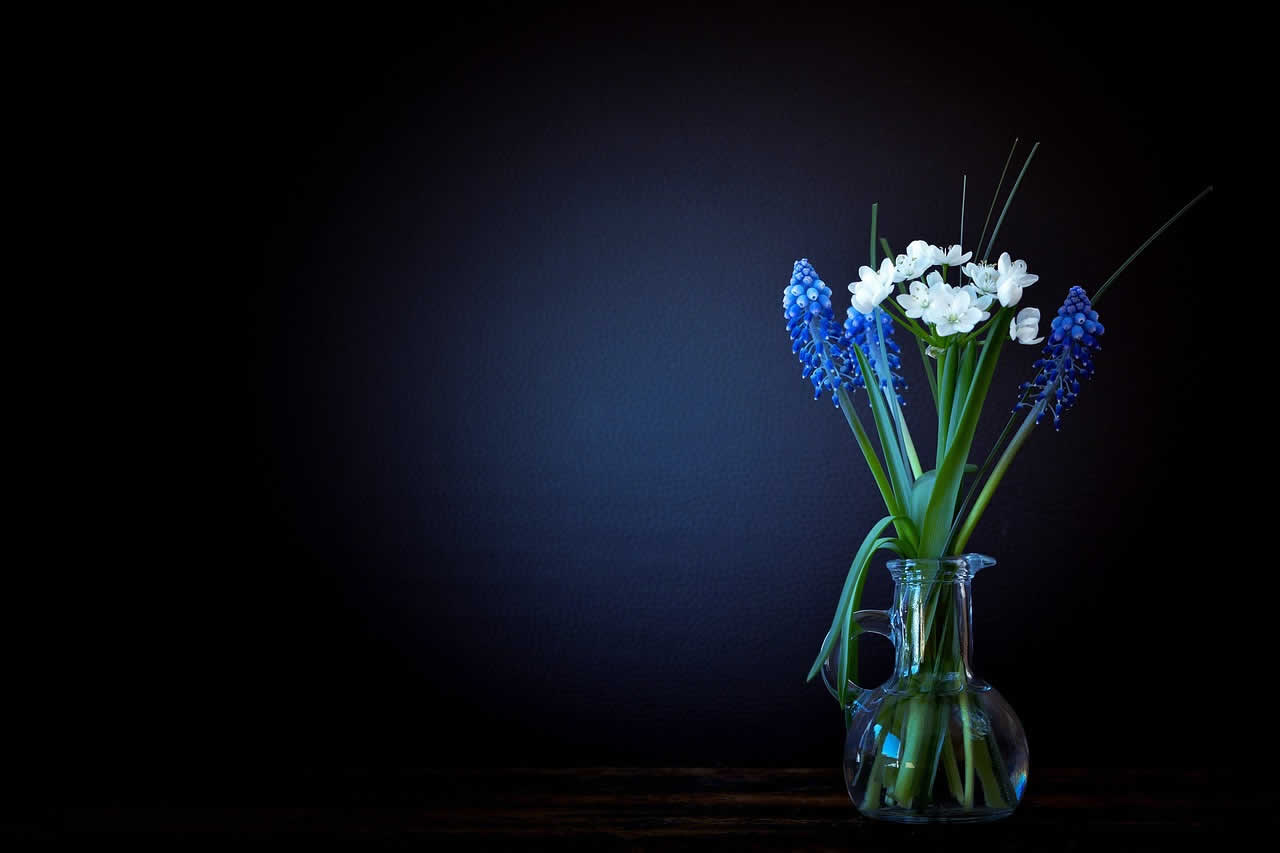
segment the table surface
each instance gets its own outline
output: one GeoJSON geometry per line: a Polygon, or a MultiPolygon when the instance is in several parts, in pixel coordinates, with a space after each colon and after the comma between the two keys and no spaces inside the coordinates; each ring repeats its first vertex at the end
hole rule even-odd
{"type": "Polygon", "coordinates": [[[313,834],[370,840],[430,841],[432,849],[447,846],[495,849],[560,849],[729,847],[733,848],[899,850],[960,844],[994,850],[1071,850],[1076,849],[1161,850],[1208,845],[1222,834],[1260,825],[1276,826],[1277,794],[1229,769],[1034,769],[1027,794],[1014,817],[993,824],[943,827],[887,824],[862,818],[851,805],[837,768],[551,768],[545,769],[491,769],[349,770],[297,774],[284,781],[247,771],[243,786],[194,802],[179,796],[145,802],[121,800],[43,808],[6,821],[6,834],[36,837],[98,833],[266,840],[284,834],[313,834]]]}

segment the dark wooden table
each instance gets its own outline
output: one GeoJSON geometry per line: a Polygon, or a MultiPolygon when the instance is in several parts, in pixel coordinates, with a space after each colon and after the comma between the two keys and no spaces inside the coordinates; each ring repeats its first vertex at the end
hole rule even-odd
{"type": "MultiPolygon", "coordinates": [[[[422,845],[492,849],[571,848],[665,849],[694,847],[857,850],[861,851],[983,847],[992,850],[1164,850],[1214,846],[1226,835],[1276,824],[1277,794],[1231,770],[1034,769],[1027,795],[1014,817],[995,824],[943,827],[900,826],[865,820],[851,806],[837,769],[576,768],[572,769],[464,769],[316,772],[276,778],[247,769],[241,785],[200,793],[152,794],[152,802],[126,801],[106,795],[101,803],[42,808],[5,821],[6,834],[37,838],[56,838],[88,833],[231,842],[299,834],[422,845]]],[[[1273,849],[1275,838],[1262,837],[1262,849],[1273,849]]]]}

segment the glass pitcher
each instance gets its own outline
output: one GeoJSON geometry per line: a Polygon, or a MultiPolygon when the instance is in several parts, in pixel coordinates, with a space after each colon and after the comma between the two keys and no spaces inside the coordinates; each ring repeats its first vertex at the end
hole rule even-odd
{"type": "MultiPolygon", "coordinates": [[[[995,559],[977,553],[941,559],[899,559],[887,563],[896,586],[891,610],[863,610],[853,613],[854,633],[874,633],[890,638],[897,650],[893,674],[883,686],[864,689],[850,679],[846,695],[844,769],[847,790],[859,811],[870,818],[909,823],[990,821],[1011,815],[1021,799],[1028,779],[1028,750],[1023,727],[1011,707],[991,686],[974,675],[971,666],[971,579],[977,572],[995,564],[995,559]]],[[[824,681],[834,696],[840,655],[847,653],[849,643],[837,642],[823,668],[824,681]]]]}

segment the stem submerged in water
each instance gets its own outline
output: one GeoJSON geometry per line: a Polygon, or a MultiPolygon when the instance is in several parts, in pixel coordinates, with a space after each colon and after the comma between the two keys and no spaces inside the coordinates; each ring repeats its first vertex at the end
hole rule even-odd
{"type": "Polygon", "coordinates": [[[965,773],[962,797],[962,803],[965,809],[972,809],[974,800],[973,796],[974,782],[974,760],[972,723],[967,695],[962,693],[960,697],[960,703],[962,722],[962,737],[965,765],[965,773]]]}

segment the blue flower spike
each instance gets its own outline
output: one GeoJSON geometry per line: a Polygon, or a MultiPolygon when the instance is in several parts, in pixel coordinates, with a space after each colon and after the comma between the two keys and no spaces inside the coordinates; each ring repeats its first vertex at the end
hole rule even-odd
{"type": "Polygon", "coordinates": [[[789,319],[805,316],[832,315],[831,295],[832,291],[819,277],[813,266],[805,258],[795,262],[790,284],[784,289],[783,302],[785,316],[789,319]]]}
{"type": "Polygon", "coordinates": [[[1062,416],[1073,406],[1080,391],[1082,379],[1090,378],[1094,372],[1093,354],[1101,350],[1098,340],[1105,330],[1084,289],[1076,285],[1070,289],[1066,300],[1051,323],[1051,329],[1042,357],[1032,365],[1038,372],[1034,379],[1019,388],[1024,392],[1035,392],[1031,402],[1021,402],[1014,408],[1029,408],[1036,404],[1044,403],[1036,420],[1037,425],[1047,412],[1052,412],[1055,430],[1060,429],[1062,416]]]}
{"type": "MultiPolygon", "coordinates": [[[[879,375],[880,342],[883,338],[886,358],[895,391],[907,390],[907,384],[902,375],[896,372],[901,369],[900,347],[893,338],[894,324],[892,318],[882,310],[876,309],[875,316],[879,317],[879,338],[876,329],[877,322],[872,315],[864,315],[849,307],[844,325],[841,345],[844,352],[851,352],[850,347],[856,345],[860,347],[872,369],[879,375]]],[[[899,392],[897,398],[900,405],[907,405],[899,392]]],[[[883,377],[879,384],[884,387],[883,377]]]]}
{"type": "Polygon", "coordinates": [[[833,405],[840,406],[836,392],[841,387],[851,391],[864,384],[856,363],[840,345],[844,330],[835,320],[831,300],[831,289],[823,282],[806,258],[795,261],[790,282],[784,289],[782,304],[793,351],[803,365],[802,376],[810,380],[814,388],[814,400],[819,399],[823,393],[830,393],[833,405]]]}

